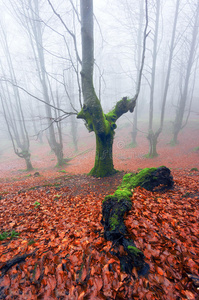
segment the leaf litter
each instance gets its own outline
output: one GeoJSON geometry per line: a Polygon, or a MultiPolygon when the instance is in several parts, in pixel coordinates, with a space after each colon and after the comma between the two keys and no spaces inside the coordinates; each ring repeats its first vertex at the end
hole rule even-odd
{"type": "MultiPolygon", "coordinates": [[[[128,275],[121,270],[119,259],[111,253],[112,243],[107,241],[103,238],[103,227],[101,223],[101,205],[105,195],[113,193],[116,188],[121,182],[124,172],[106,179],[96,179],[83,174],[85,170],[79,169],[79,174],[72,170],[72,165],[68,167],[71,172],[61,176],[50,168],[37,177],[31,176],[26,178],[23,174],[16,178],[1,179],[0,186],[1,190],[0,211],[0,233],[14,231],[19,234],[15,238],[8,237],[0,242],[0,299],[126,299],[199,299],[199,216],[198,212],[199,200],[199,171],[189,171],[194,165],[193,158],[186,157],[182,162],[180,170],[178,162],[172,168],[175,184],[174,189],[165,193],[147,191],[139,187],[135,189],[132,199],[132,209],[124,219],[130,236],[134,239],[136,245],[144,254],[147,262],[150,266],[150,275],[146,278],[138,277],[136,269],[132,270],[133,276],[128,275]],[[15,262],[5,271],[8,262],[15,262]]],[[[142,167],[156,164],[161,165],[159,158],[152,161],[139,160],[139,165],[129,161],[124,171],[138,167],[142,167]]],[[[164,165],[173,159],[171,155],[164,160],[164,165]]],[[[123,151],[127,158],[129,149],[123,151]]]]}

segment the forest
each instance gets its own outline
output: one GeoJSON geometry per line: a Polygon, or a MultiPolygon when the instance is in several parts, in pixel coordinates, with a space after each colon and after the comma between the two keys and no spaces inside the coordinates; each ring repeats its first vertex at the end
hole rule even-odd
{"type": "Polygon", "coordinates": [[[199,299],[199,145],[199,117],[198,78],[199,38],[198,34],[199,18],[199,1],[179,0],[108,0],[2,0],[0,4],[0,235],[0,299],[66,299],[71,300],[96,299],[191,299],[199,299]]]}

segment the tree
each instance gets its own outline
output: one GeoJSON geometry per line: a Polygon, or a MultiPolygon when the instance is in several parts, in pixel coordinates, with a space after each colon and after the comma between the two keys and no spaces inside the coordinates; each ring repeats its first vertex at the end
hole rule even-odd
{"type": "Polygon", "coordinates": [[[197,0],[194,6],[194,8],[195,18],[193,19],[191,43],[189,45],[189,54],[187,63],[186,68],[184,81],[182,90],[176,112],[176,114],[173,127],[173,138],[171,142],[171,144],[175,145],[177,143],[178,135],[180,131],[184,126],[183,125],[183,121],[185,110],[186,105],[189,92],[189,88],[190,80],[192,72],[192,68],[194,63],[196,51],[197,43],[198,43],[197,39],[198,35],[199,17],[199,4],[197,0]]]}
{"type": "Polygon", "coordinates": [[[149,152],[147,156],[151,158],[157,156],[156,148],[155,146],[157,142],[157,138],[153,131],[153,124],[154,104],[154,93],[156,74],[156,65],[157,59],[158,39],[159,26],[160,6],[160,0],[156,0],[156,11],[155,28],[153,45],[152,60],[151,80],[150,87],[150,97],[149,116],[149,120],[148,135],[147,137],[149,141],[149,152]]]}
{"type": "MultiPolygon", "coordinates": [[[[160,125],[158,129],[155,133],[152,128],[153,116],[153,95],[155,76],[154,74],[155,68],[157,45],[156,40],[154,40],[154,46],[153,59],[154,63],[152,71],[152,81],[151,91],[150,112],[150,121],[148,137],[150,148],[148,155],[148,157],[152,158],[158,155],[156,147],[157,147],[158,138],[161,133],[163,129],[164,120],[165,112],[165,108],[169,86],[171,70],[172,63],[174,50],[176,45],[175,44],[176,29],[179,11],[179,8],[180,0],[177,0],[176,5],[174,20],[173,28],[172,32],[170,48],[168,65],[165,83],[164,87],[162,105],[161,110],[160,125]]],[[[158,34],[158,30],[159,10],[159,3],[158,1],[157,11],[156,18],[157,16],[156,23],[156,35],[158,34]]]]}
{"type": "Polygon", "coordinates": [[[27,33],[34,57],[34,61],[36,65],[37,73],[38,77],[41,87],[45,104],[45,110],[47,122],[47,138],[52,151],[53,151],[57,158],[57,165],[60,166],[64,164],[65,162],[63,155],[63,147],[61,126],[59,122],[53,122],[60,118],[59,111],[60,105],[59,100],[55,99],[54,100],[55,96],[53,95],[52,86],[49,79],[49,75],[47,71],[43,43],[43,34],[44,26],[42,21],[40,17],[40,7],[41,3],[37,0],[32,1],[26,0],[20,0],[20,6],[12,1],[10,1],[17,15],[18,10],[21,12],[17,16],[22,26],[25,27],[27,33]],[[52,111],[52,104],[59,109],[52,111]]]}
{"type": "MultiPolygon", "coordinates": [[[[14,151],[17,156],[24,159],[26,163],[26,167],[27,171],[34,170],[30,159],[31,156],[29,148],[30,145],[29,140],[28,132],[26,126],[23,109],[22,108],[22,102],[21,97],[19,91],[16,86],[12,85],[12,90],[8,88],[8,83],[4,80],[2,80],[1,85],[1,90],[0,94],[1,102],[3,110],[3,115],[6,122],[7,127],[9,135],[11,139],[14,151]],[[11,101],[13,97],[14,101],[11,101]]],[[[5,56],[7,64],[6,68],[12,81],[16,85],[17,83],[16,76],[13,64],[11,55],[9,49],[7,38],[5,31],[1,23],[1,36],[2,46],[5,56]]],[[[3,66],[1,62],[1,71],[5,79],[6,74],[5,74],[3,66]]]]}
{"type": "MultiPolygon", "coordinates": [[[[139,11],[139,23],[137,39],[137,45],[138,43],[137,50],[137,57],[138,61],[137,66],[137,83],[139,79],[139,68],[141,60],[141,37],[143,24],[144,14],[144,2],[143,0],[138,4],[140,4],[139,11]]],[[[136,105],[134,115],[133,121],[132,136],[132,146],[135,147],[136,147],[137,143],[136,139],[137,135],[137,128],[138,110],[138,105],[136,105]]]]}
{"type": "MultiPolygon", "coordinates": [[[[147,34],[147,26],[148,20],[146,16],[146,21],[144,39],[144,43],[141,68],[140,69],[139,83],[138,84],[136,93],[134,97],[130,99],[124,97],[116,103],[115,107],[107,114],[104,113],[100,102],[96,95],[93,83],[94,50],[93,23],[93,0],[80,0],[81,18],[81,26],[82,48],[82,68],[81,73],[82,89],[84,101],[83,107],[77,116],[77,118],[84,119],[89,132],[94,131],[96,139],[96,148],[95,165],[89,174],[98,177],[104,177],[115,173],[116,171],[113,164],[113,158],[112,149],[115,130],[117,126],[116,121],[124,114],[128,112],[133,112],[135,107],[140,88],[141,77],[144,61],[145,46],[147,34]]],[[[146,14],[147,16],[147,0],[146,3],[146,14]]]]}

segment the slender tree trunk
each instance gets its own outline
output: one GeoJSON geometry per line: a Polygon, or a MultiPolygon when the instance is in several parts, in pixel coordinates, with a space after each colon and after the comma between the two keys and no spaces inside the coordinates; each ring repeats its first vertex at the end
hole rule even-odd
{"type": "MultiPolygon", "coordinates": [[[[144,15],[144,1],[142,0],[140,0],[139,17],[139,24],[137,40],[138,47],[137,54],[138,63],[137,68],[137,84],[139,80],[139,70],[141,59],[141,40],[143,23],[144,15]]],[[[138,101],[137,103],[134,112],[133,122],[132,137],[132,147],[136,147],[137,145],[137,139],[136,141],[137,135],[137,131],[138,113],[138,101]]]]}
{"type": "MultiPolygon", "coordinates": [[[[57,166],[65,164],[63,156],[63,144],[61,144],[61,139],[58,143],[55,131],[55,127],[52,121],[53,119],[53,115],[51,107],[47,104],[50,104],[50,94],[51,88],[49,83],[48,76],[46,69],[45,59],[43,45],[42,29],[41,24],[42,24],[39,19],[39,0],[34,0],[33,2],[29,2],[28,20],[26,24],[27,26],[28,32],[30,39],[33,52],[35,57],[35,61],[37,65],[38,73],[39,78],[43,92],[43,95],[46,103],[45,108],[48,125],[48,141],[52,151],[53,151],[57,158],[57,166]]],[[[24,14],[27,14],[27,11],[25,9],[24,14]]],[[[52,92],[51,95],[52,97],[52,92]]]]}
{"type": "Polygon", "coordinates": [[[159,25],[160,5],[160,0],[157,0],[156,3],[157,4],[156,11],[156,16],[155,29],[153,47],[153,58],[152,67],[151,78],[150,97],[149,116],[149,120],[148,135],[147,137],[149,141],[149,147],[150,151],[149,152],[146,156],[152,158],[157,155],[156,148],[154,151],[154,148],[157,143],[158,142],[154,140],[155,135],[153,131],[153,126],[154,100],[155,79],[156,73],[157,50],[158,40],[159,25]]]}
{"type": "MultiPolygon", "coordinates": [[[[1,98],[3,113],[6,123],[11,140],[15,154],[21,158],[25,159],[28,171],[33,169],[30,159],[29,145],[30,147],[28,132],[26,126],[23,109],[22,110],[22,105],[19,91],[17,87],[13,85],[12,87],[13,93],[13,97],[15,102],[13,103],[11,98],[12,92],[10,96],[10,91],[6,82],[5,87],[5,91],[1,83],[2,93],[1,98]],[[18,122],[15,120],[18,118],[18,122]],[[2,97],[3,94],[3,99],[2,97]]],[[[12,57],[11,57],[6,35],[4,30],[2,26],[0,26],[1,31],[0,32],[2,39],[2,44],[6,59],[9,73],[12,80],[13,84],[17,85],[17,82],[15,72],[13,65],[12,57]]],[[[5,74],[3,68],[1,63],[2,74],[5,74]]]]}
{"type": "Polygon", "coordinates": [[[136,105],[134,112],[133,124],[132,135],[132,143],[131,143],[133,148],[135,148],[137,145],[137,130],[138,114],[138,105],[136,105]]]}
{"type": "Polygon", "coordinates": [[[199,19],[199,3],[197,3],[196,13],[194,22],[193,27],[192,36],[192,40],[191,42],[189,56],[187,64],[185,79],[183,90],[180,100],[175,119],[174,123],[173,134],[173,138],[171,142],[172,145],[175,145],[178,141],[178,135],[180,131],[182,128],[183,119],[186,105],[189,87],[190,78],[193,64],[197,45],[198,41],[197,40],[198,33],[199,19]]]}
{"type": "Polygon", "coordinates": [[[162,131],[164,122],[165,108],[167,97],[169,85],[171,69],[172,62],[173,58],[173,54],[175,46],[174,44],[175,40],[176,30],[178,16],[180,0],[177,0],[176,4],[176,8],[175,12],[173,29],[172,33],[170,50],[169,59],[168,65],[166,78],[163,96],[163,100],[162,104],[161,113],[160,126],[158,130],[154,133],[153,130],[150,131],[148,135],[149,145],[149,153],[147,156],[151,158],[158,156],[157,149],[158,138],[160,134],[162,131]]]}
{"type": "Polygon", "coordinates": [[[78,145],[77,140],[78,142],[77,132],[77,128],[78,124],[77,124],[75,116],[71,116],[71,132],[73,141],[74,149],[75,147],[75,152],[79,151],[78,150],[78,145]]]}

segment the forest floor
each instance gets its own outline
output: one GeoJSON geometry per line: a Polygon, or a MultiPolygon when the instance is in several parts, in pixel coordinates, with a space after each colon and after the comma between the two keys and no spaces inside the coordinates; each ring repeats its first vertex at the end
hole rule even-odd
{"type": "Polygon", "coordinates": [[[32,162],[36,170],[30,172],[24,172],[23,161],[14,157],[8,150],[0,160],[0,299],[97,299],[199,299],[199,170],[199,152],[193,149],[199,146],[199,131],[198,124],[193,123],[187,127],[179,137],[179,144],[173,148],[169,144],[170,134],[166,131],[159,140],[158,149],[159,156],[151,160],[144,157],[148,149],[148,143],[144,134],[138,133],[138,147],[129,149],[130,133],[130,128],[121,126],[116,133],[114,144],[114,166],[120,171],[113,176],[106,178],[94,178],[87,175],[94,163],[95,143],[93,134],[88,135],[83,129],[79,143],[79,152],[75,153],[68,139],[65,144],[66,151],[65,156],[72,159],[63,168],[55,168],[56,160],[47,146],[37,144],[33,145],[32,162]],[[137,172],[140,168],[161,166],[165,165],[171,169],[175,184],[173,189],[164,193],[160,192],[150,192],[138,187],[134,192],[132,199],[132,209],[125,218],[125,223],[131,236],[134,240],[137,247],[144,252],[146,262],[150,265],[150,273],[147,278],[139,277],[134,268],[132,277],[121,270],[118,258],[109,253],[113,243],[106,241],[103,237],[103,227],[101,223],[101,205],[105,195],[112,194],[121,182],[123,175],[127,172],[137,172]]]}

